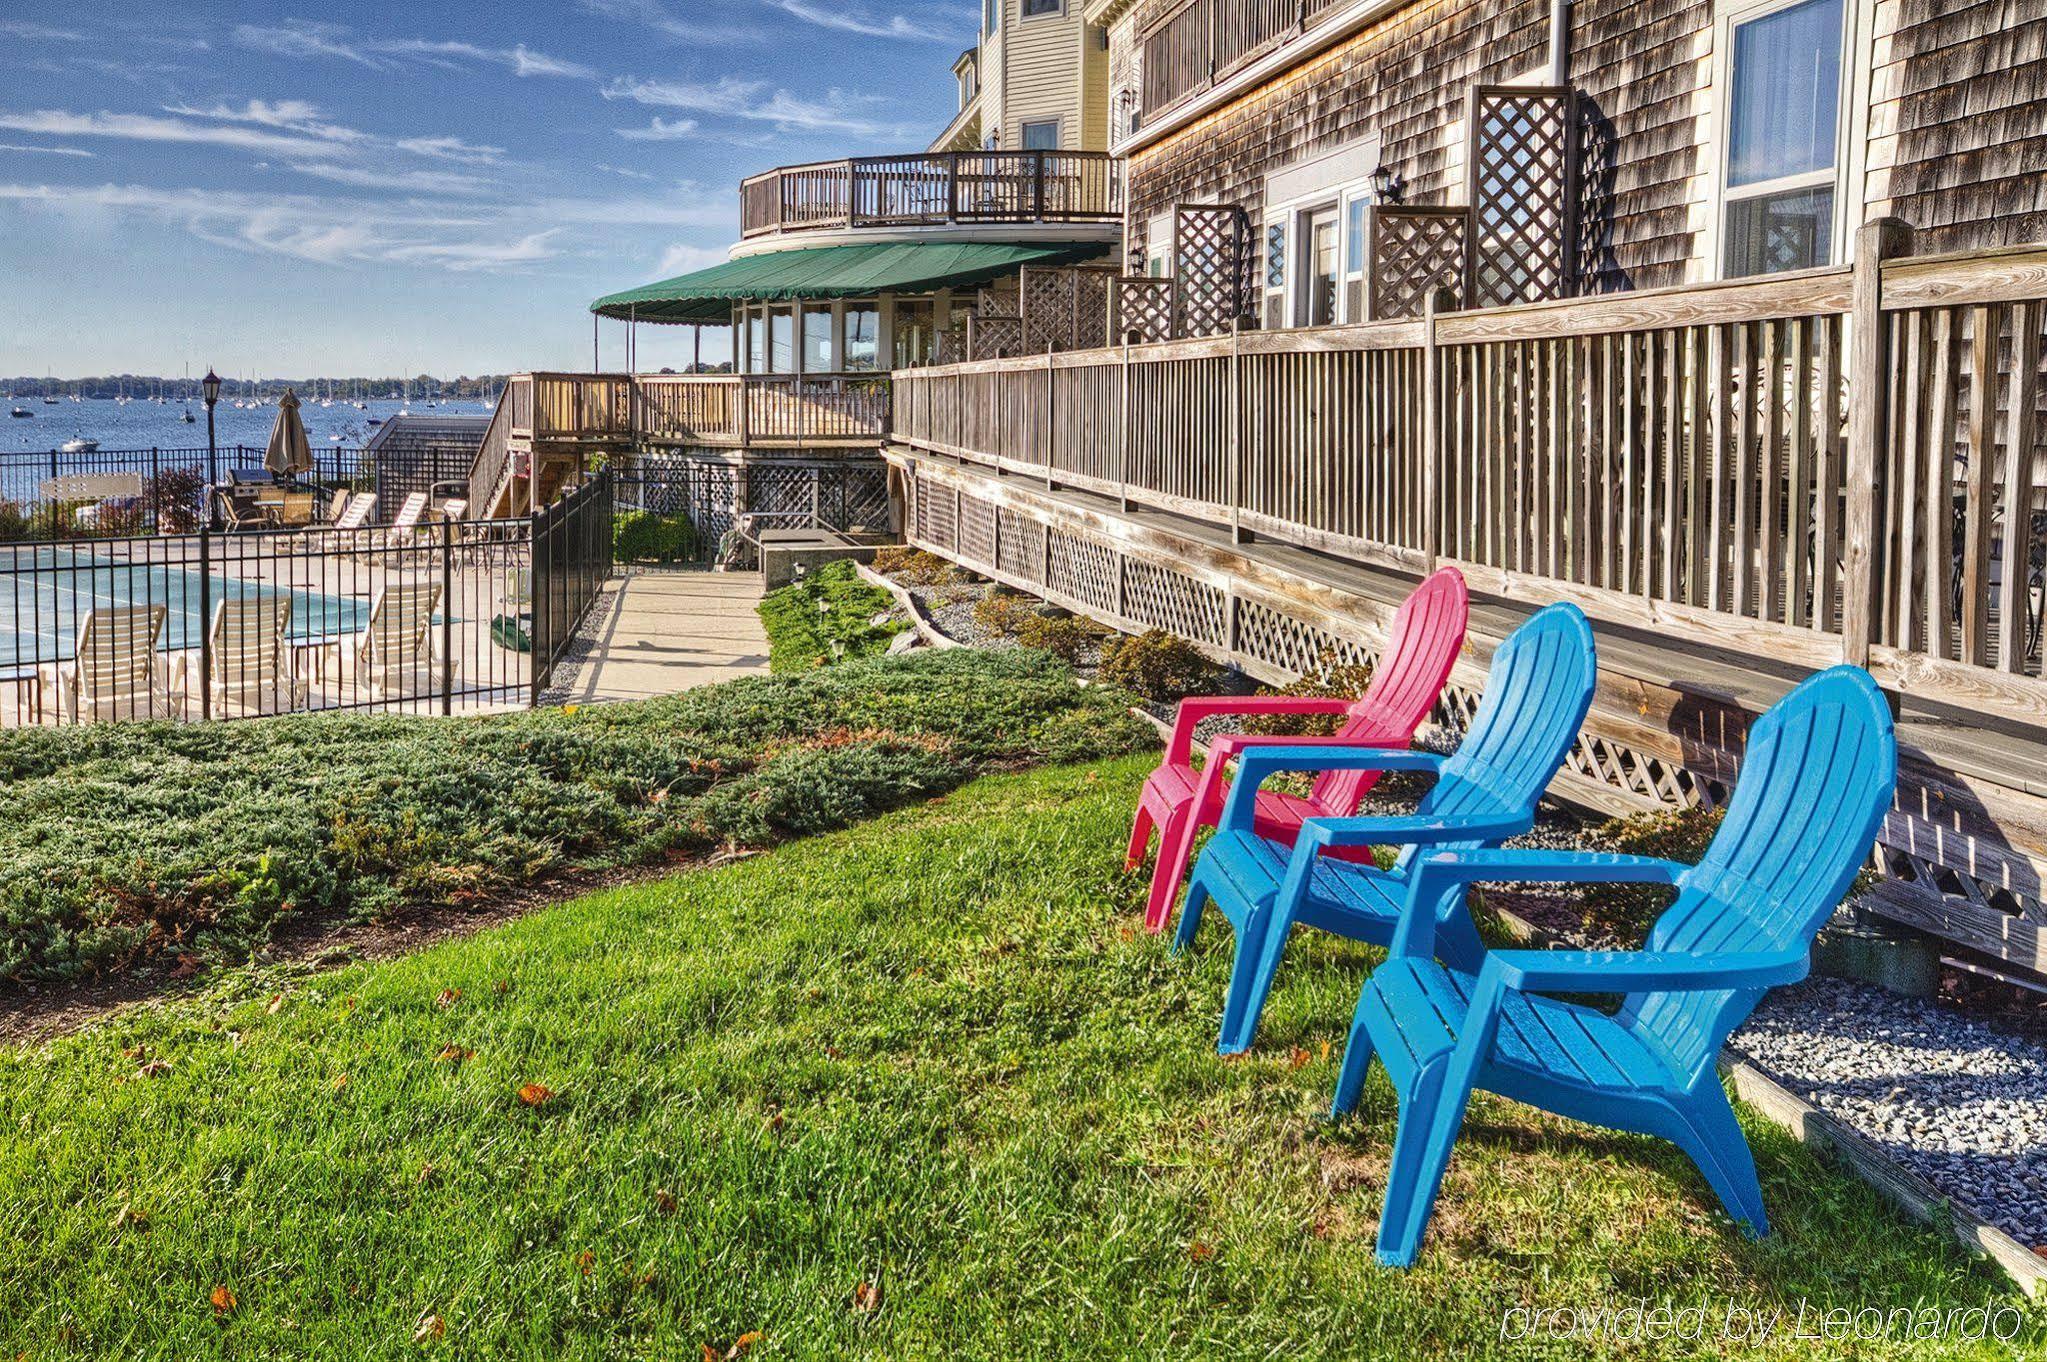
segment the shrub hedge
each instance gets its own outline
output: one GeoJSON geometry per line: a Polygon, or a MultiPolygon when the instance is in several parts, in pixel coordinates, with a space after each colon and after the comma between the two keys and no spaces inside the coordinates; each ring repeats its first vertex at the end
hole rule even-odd
{"type": "Polygon", "coordinates": [[[203,725],[113,724],[0,734],[0,977],[21,981],[104,974],[170,955],[205,961],[243,957],[286,919],[310,916],[385,917],[417,904],[461,904],[571,868],[616,866],[832,829],[892,806],[947,790],[983,770],[1136,751],[1150,737],[1112,692],[1076,687],[1072,674],[1041,654],[958,651],[856,662],[803,676],[748,678],[650,702],[467,719],[318,715],[203,725]]]}
{"type": "Polygon", "coordinates": [[[870,623],[876,615],[894,608],[893,596],[861,579],[851,561],[842,560],[824,565],[805,579],[767,594],[757,608],[770,643],[770,669],[777,673],[803,673],[841,660],[870,656],[884,651],[893,637],[909,626],[901,620],[878,626],[870,623]]]}
{"type": "Polygon", "coordinates": [[[693,559],[699,556],[701,546],[695,524],[684,514],[665,516],[642,510],[620,512],[614,523],[614,560],[621,563],[644,562],[666,563],[693,559]]]}

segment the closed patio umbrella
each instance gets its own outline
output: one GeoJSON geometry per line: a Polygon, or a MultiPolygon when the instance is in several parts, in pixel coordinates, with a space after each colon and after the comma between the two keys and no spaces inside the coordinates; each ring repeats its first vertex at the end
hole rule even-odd
{"type": "Polygon", "coordinates": [[[288,389],[280,400],[278,414],[264,457],[264,467],[277,477],[294,477],[313,469],[313,458],[300,412],[300,403],[293,390],[288,389]]]}

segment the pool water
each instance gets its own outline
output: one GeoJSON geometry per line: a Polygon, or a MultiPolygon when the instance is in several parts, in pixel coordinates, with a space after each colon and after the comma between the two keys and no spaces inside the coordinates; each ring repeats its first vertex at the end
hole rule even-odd
{"type": "Polygon", "coordinates": [[[22,546],[0,554],[0,670],[17,671],[74,657],[77,631],[88,611],[96,607],[162,604],[168,611],[159,646],[166,651],[199,647],[212,605],[225,598],[258,599],[289,596],[293,604],[288,637],[300,641],[359,633],[371,607],[367,599],[331,596],[306,586],[248,581],[213,571],[209,599],[200,572],[180,564],[119,563],[57,546],[22,546]]]}

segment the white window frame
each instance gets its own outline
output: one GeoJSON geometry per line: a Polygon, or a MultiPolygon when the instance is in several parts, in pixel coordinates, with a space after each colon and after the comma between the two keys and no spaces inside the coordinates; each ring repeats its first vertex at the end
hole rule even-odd
{"type": "Polygon", "coordinates": [[[1858,115],[1868,78],[1868,63],[1861,44],[1863,0],[1843,0],[1834,165],[1830,168],[1730,188],[1730,159],[1733,110],[1734,38],[1736,27],[1794,7],[1804,0],[1718,0],[1715,15],[1712,87],[1718,92],[1713,113],[1712,178],[1704,257],[1705,277],[1712,280],[1769,277],[1730,275],[1727,266],[1729,207],[1747,199],[1828,186],[1834,190],[1828,257],[1816,266],[1845,264],[1852,258],[1853,238],[1862,205],[1862,120],[1858,115]]]}
{"type": "Polygon", "coordinates": [[[1175,252],[1175,215],[1169,212],[1155,215],[1148,221],[1145,242],[1146,276],[1156,278],[1168,277],[1172,274],[1175,252]]]}
{"type": "Polygon", "coordinates": [[[1053,151],[1061,149],[1064,144],[1064,120],[1062,115],[1049,118],[1033,118],[1020,120],[1017,127],[1018,150],[1033,150],[1026,143],[1027,128],[1037,126],[1051,125],[1054,130],[1054,146],[1042,150],[1053,151]]]}
{"type": "Polygon", "coordinates": [[[1029,22],[1045,19],[1065,18],[1067,12],[1067,0],[1056,0],[1055,9],[1036,14],[1027,13],[1024,7],[1027,0],[1019,0],[1018,8],[1019,14],[1019,22],[1029,22]]]}
{"type": "Polygon", "coordinates": [[[1266,300],[1276,293],[1285,296],[1282,312],[1288,327],[1306,327],[1309,304],[1305,283],[1310,276],[1306,253],[1313,248],[1308,224],[1318,213],[1335,211],[1338,242],[1337,300],[1334,326],[1364,322],[1370,289],[1360,289],[1356,316],[1352,315],[1349,284],[1354,277],[1363,277],[1369,262],[1369,220],[1356,245],[1355,261],[1348,226],[1352,205],[1361,201],[1369,205],[1376,201],[1369,177],[1273,204],[1267,204],[1258,235],[1261,318],[1266,314],[1266,300]],[[1278,290],[1271,288],[1268,281],[1269,250],[1267,232],[1277,217],[1284,219],[1288,235],[1283,283],[1278,290]]]}

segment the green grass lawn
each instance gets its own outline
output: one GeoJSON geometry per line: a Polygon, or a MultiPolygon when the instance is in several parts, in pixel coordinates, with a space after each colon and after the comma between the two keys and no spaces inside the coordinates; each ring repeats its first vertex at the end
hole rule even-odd
{"type": "Polygon", "coordinates": [[[983,778],[942,798],[720,869],[569,902],[493,932],[403,959],[309,978],[229,974],[209,996],[128,1014],[70,1039],[0,1057],[0,1335],[27,1356],[696,1358],[758,1331],[748,1357],[1015,1358],[1693,1355],[1690,1343],[1604,1347],[1500,1339],[1504,1308],[1664,1301],[1792,1312],[1799,1306],[2008,1305],[2008,1286],[1765,1123],[1750,1123],[1778,1236],[1753,1245],[1735,1236],[1693,1170],[1666,1145],[1576,1127],[1498,1100],[1478,1099],[1420,1266],[1402,1275],[1373,1268],[1370,1250],[1393,1116],[1390,1088],[1375,1074],[1358,1121],[1332,1128],[1323,1118],[1365,951],[1319,939],[1299,941],[1254,1056],[1223,1063],[1212,1050],[1227,961],[1220,931],[1177,960],[1137,926],[1140,884],[1117,873],[1128,811],[1146,757],[983,778]]]}

